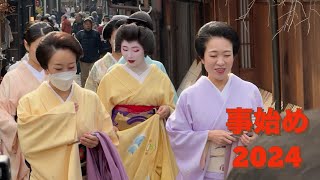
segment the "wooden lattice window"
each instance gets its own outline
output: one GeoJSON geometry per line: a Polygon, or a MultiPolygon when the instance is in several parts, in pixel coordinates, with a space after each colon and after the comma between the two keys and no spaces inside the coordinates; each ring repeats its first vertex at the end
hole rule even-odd
{"type": "MultiPolygon", "coordinates": [[[[240,51],[239,56],[240,54],[240,67],[243,69],[247,69],[254,68],[253,58],[252,57],[253,53],[252,48],[253,48],[252,39],[252,34],[251,29],[252,31],[251,24],[252,24],[250,19],[251,15],[251,12],[249,12],[248,16],[247,16],[239,21],[240,25],[240,43],[241,41],[240,51]]],[[[239,3],[239,16],[242,16],[247,13],[249,4],[251,0],[240,0],[239,3]]]]}

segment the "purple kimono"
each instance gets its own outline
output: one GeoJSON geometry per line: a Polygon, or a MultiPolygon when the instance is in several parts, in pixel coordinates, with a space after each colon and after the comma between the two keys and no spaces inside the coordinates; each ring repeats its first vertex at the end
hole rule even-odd
{"type": "Polygon", "coordinates": [[[235,147],[241,144],[239,141],[232,144],[226,147],[225,153],[224,174],[222,173],[217,177],[210,177],[207,173],[206,169],[201,167],[200,163],[207,141],[209,130],[227,130],[226,123],[228,117],[226,111],[227,108],[235,108],[239,107],[246,108],[252,108],[255,112],[258,107],[263,107],[262,99],[258,88],[253,84],[243,80],[235,75],[231,74],[225,88],[221,93],[207,77],[203,76],[192,86],[183,91],[179,99],[175,110],[168,119],[166,126],[172,148],[173,149],[179,170],[177,180],[192,180],[215,179],[224,179],[232,168],[232,162],[235,157],[235,153],[231,150],[235,147]]]}
{"type": "Polygon", "coordinates": [[[100,132],[96,132],[98,133],[95,133],[98,138],[100,142],[98,146],[94,148],[87,148],[87,179],[90,180],[128,180],[128,177],[122,164],[121,159],[115,147],[112,143],[111,139],[105,134],[100,132]]]}

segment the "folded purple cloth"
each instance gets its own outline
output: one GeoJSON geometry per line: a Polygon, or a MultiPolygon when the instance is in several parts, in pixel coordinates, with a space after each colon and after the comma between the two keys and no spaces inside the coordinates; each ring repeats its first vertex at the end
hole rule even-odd
{"type": "Polygon", "coordinates": [[[129,179],[126,173],[116,148],[113,144],[110,138],[105,134],[101,132],[96,132],[95,134],[98,138],[100,142],[98,146],[94,148],[87,148],[87,176],[88,180],[127,180],[129,179]]]}

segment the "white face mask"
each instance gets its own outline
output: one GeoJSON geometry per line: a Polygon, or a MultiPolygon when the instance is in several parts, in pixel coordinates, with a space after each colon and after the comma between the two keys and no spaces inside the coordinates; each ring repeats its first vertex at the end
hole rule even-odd
{"type": "Polygon", "coordinates": [[[62,91],[66,91],[69,90],[73,82],[74,78],[76,74],[76,71],[66,71],[68,72],[64,72],[53,74],[49,74],[48,78],[52,85],[56,87],[58,89],[62,91]]]}

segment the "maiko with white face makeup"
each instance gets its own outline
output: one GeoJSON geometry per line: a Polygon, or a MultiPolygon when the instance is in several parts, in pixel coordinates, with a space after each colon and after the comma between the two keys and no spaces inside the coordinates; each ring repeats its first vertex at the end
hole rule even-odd
{"type": "Polygon", "coordinates": [[[31,175],[31,179],[36,179],[40,176],[43,179],[74,179],[80,179],[86,175],[85,166],[81,166],[86,160],[85,152],[87,148],[95,148],[100,142],[97,136],[91,133],[107,134],[114,144],[118,144],[118,139],[113,129],[111,118],[106,112],[97,95],[88,90],[82,88],[73,81],[76,70],[76,64],[83,52],[80,44],[72,35],[62,32],[51,32],[41,40],[36,51],[36,56],[41,66],[48,75],[48,81],[43,82],[38,89],[23,97],[19,103],[17,112],[18,116],[18,135],[22,150],[32,169],[31,175]],[[48,169],[46,165],[50,161],[50,168],[48,169]]]}
{"type": "Polygon", "coordinates": [[[130,68],[134,68],[145,67],[147,66],[144,61],[145,56],[143,47],[136,41],[129,42],[125,40],[124,40],[121,45],[121,52],[123,56],[127,62],[127,64],[130,68]]]}
{"type": "Polygon", "coordinates": [[[172,155],[171,148],[167,146],[168,142],[165,129],[163,127],[164,120],[168,118],[171,113],[174,109],[174,91],[170,80],[167,75],[160,70],[156,65],[146,63],[144,58],[148,55],[152,55],[155,47],[155,39],[153,33],[150,29],[134,24],[122,25],[118,30],[115,41],[116,49],[119,48],[126,62],[125,64],[115,64],[100,82],[97,93],[105,107],[108,113],[112,114],[114,124],[118,130],[118,134],[121,140],[118,146],[119,153],[125,165],[126,171],[130,179],[166,179],[171,180],[175,179],[176,173],[175,159],[172,155]],[[146,167],[160,167],[156,169],[151,168],[143,168],[146,167]],[[166,165],[161,164],[165,158],[166,165]],[[148,153],[157,154],[156,157],[148,153]]]}

